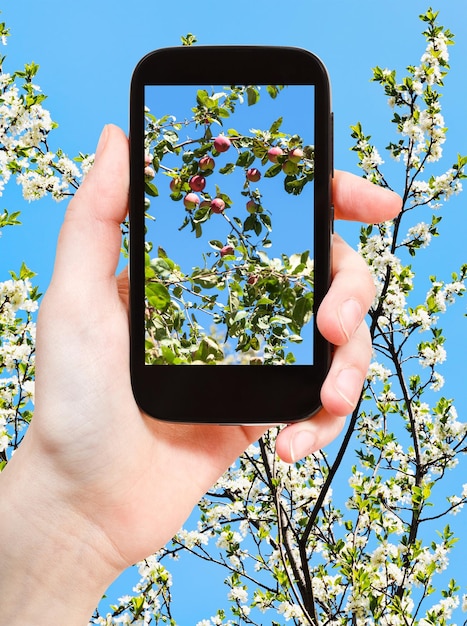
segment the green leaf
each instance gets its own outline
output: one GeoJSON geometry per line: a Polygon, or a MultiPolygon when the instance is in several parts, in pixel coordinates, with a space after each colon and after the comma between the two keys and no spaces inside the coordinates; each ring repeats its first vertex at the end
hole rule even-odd
{"type": "Polygon", "coordinates": [[[299,343],[303,341],[303,338],[299,335],[293,334],[288,337],[289,341],[296,343],[299,343]]]}
{"type": "Polygon", "coordinates": [[[283,121],[283,117],[279,117],[271,126],[269,130],[270,133],[272,134],[276,134],[281,126],[283,121]]]}
{"type": "Polygon", "coordinates": [[[222,242],[218,240],[211,240],[208,242],[211,247],[216,250],[221,250],[223,246],[222,242]]]}
{"type": "Polygon", "coordinates": [[[190,46],[194,45],[197,41],[197,39],[195,35],[191,33],[189,33],[185,36],[181,36],[181,41],[183,46],[190,46]]]}
{"type": "Polygon", "coordinates": [[[178,135],[175,131],[171,130],[167,130],[164,134],[164,139],[168,142],[172,144],[175,143],[179,140],[179,136],[178,135]]]}
{"type": "Polygon", "coordinates": [[[313,313],[313,309],[312,298],[305,296],[298,298],[293,309],[292,313],[292,317],[294,321],[300,328],[310,321],[313,313]]]}
{"type": "Polygon", "coordinates": [[[266,213],[261,213],[260,215],[259,213],[259,218],[263,224],[267,229],[270,233],[272,230],[272,224],[270,216],[266,213]]]}
{"type": "Polygon", "coordinates": [[[197,93],[196,97],[197,101],[198,104],[204,106],[206,102],[209,98],[209,93],[205,90],[198,90],[197,93]]]}
{"type": "Polygon", "coordinates": [[[219,173],[227,175],[227,174],[231,174],[235,169],[235,164],[233,163],[227,163],[225,166],[219,169],[219,173]]]}
{"type": "Polygon", "coordinates": [[[272,99],[275,99],[279,93],[280,89],[281,91],[283,87],[283,85],[268,85],[267,84],[266,89],[268,93],[272,99]]]}
{"type": "Polygon", "coordinates": [[[158,257],[150,260],[150,266],[158,277],[163,278],[161,279],[166,280],[170,277],[171,271],[173,268],[173,263],[169,263],[170,260],[167,258],[158,257]]]}
{"type": "Polygon", "coordinates": [[[21,225],[21,222],[17,219],[20,214],[20,210],[9,214],[6,208],[0,216],[0,229],[6,226],[15,225],[21,225]]]}
{"type": "Polygon", "coordinates": [[[170,294],[167,288],[161,283],[150,283],[146,285],[146,296],[149,304],[159,311],[163,311],[166,310],[170,303],[170,294]]]}
{"type": "Polygon", "coordinates": [[[33,278],[36,274],[36,273],[29,269],[25,263],[24,260],[21,265],[20,271],[18,276],[14,271],[10,271],[10,274],[14,280],[25,280],[33,278]]]}
{"type": "Polygon", "coordinates": [[[244,232],[251,231],[255,231],[256,234],[257,227],[258,229],[257,224],[259,224],[260,228],[260,233],[261,231],[261,225],[258,221],[256,214],[250,214],[246,219],[244,223],[243,228],[244,232]]]}
{"type": "Polygon", "coordinates": [[[218,284],[219,280],[219,276],[211,270],[202,270],[197,273],[192,275],[192,281],[196,284],[204,288],[209,289],[214,287],[218,284]]]}
{"type": "Polygon", "coordinates": [[[259,91],[254,87],[253,86],[249,86],[248,88],[247,86],[247,98],[248,106],[251,106],[257,103],[260,97],[259,91]]]}
{"type": "Polygon", "coordinates": [[[255,155],[251,152],[247,150],[241,152],[235,164],[241,167],[249,167],[255,160],[255,155]]]}
{"type": "Polygon", "coordinates": [[[193,220],[195,224],[201,223],[207,221],[208,218],[209,220],[210,212],[210,206],[208,205],[204,206],[197,209],[193,217],[193,220]]]}
{"type": "Polygon", "coordinates": [[[268,168],[264,174],[264,178],[269,178],[277,176],[281,171],[283,166],[279,163],[277,163],[268,168]]]}
{"type": "Polygon", "coordinates": [[[150,196],[155,197],[157,197],[159,194],[157,187],[152,183],[147,181],[145,183],[145,193],[150,196]]]}
{"type": "Polygon", "coordinates": [[[280,315],[275,315],[270,319],[270,323],[273,324],[282,324],[286,325],[290,323],[292,320],[291,318],[280,315]]]}

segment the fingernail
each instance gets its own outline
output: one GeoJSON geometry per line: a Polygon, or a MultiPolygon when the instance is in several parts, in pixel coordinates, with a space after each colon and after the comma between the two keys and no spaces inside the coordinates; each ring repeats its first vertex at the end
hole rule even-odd
{"type": "Polygon", "coordinates": [[[290,456],[293,462],[295,462],[315,451],[315,447],[316,439],[313,433],[308,430],[303,430],[295,433],[291,439],[290,444],[290,456]]]}
{"type": "Polygon", "coordinates": [[[357,299],[352,298],[343,302],[340,307],[338,313],[341,328],[348,341],[354,333],[362,321],[362,308],[357,299]]]}
{"type": "Polygon", "coordinates": [[[105,125],[101,133],[97,146],[95,154],[95,159],[97,159],[104,150],[107,142],[108,134],[108,125],[105,125]]]}
{"type": "Polygon", "coordinates": [[[359,371],[354,368],[349,367],[341,370],[336,379],[336,383],[335,387],[337,392],[346,402],[349,406],[353,409],[361,392],[363,383],[359,371]]]}

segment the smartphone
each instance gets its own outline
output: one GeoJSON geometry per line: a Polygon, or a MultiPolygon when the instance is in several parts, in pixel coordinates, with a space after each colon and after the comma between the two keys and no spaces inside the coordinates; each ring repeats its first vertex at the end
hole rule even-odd
{"type": "Polygon", "coordinates": [[[287,423],[309,417],[320,408],[320,390],[330,364],[331,347],[316,328],[316,312],[330,284],[330,252],[333,227],[332,193],[333,159],[331,97],[328,74],[322,62],[307,50],[287,47],[226,45],[163,48],[146,55],[138,64],[132,77],[130,103],[130,154],[129,271],[130,278],[131,378],[136,403],[150,416],[175,423],[258,424],[287,423]]]}

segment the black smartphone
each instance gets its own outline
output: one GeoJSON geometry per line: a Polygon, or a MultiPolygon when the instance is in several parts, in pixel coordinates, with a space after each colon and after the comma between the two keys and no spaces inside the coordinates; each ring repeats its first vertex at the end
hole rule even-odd
{"type": "Polygon", "coordinates": [[[139,407],[151,416],[173,422],[231,424],[261,424],[286,423],[307,418],[320,408],[320,389],[329,368],[331,349],[316,327],[316,311],[329,286],[331,237],[333,229],[332,192],[333,161],[332,120],[329,79],[323,63],[312,53],[298,48],[261,46],[196,46],[159,49],[145,56],[137,66],[132,77],[130,107],[131,180],[129,226],[131,357],[131,376],[134,395],[139,407]]]}

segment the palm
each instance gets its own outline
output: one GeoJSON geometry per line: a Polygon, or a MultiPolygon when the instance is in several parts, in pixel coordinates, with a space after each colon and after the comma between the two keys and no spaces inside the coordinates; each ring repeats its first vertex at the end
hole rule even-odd
{"type": "Polygon", "coordinates": [[[39,392],[36,403],[35,430],[41,434],[36,440],[46,448],[55,480],[59,477],[68,483],[67,492],[70,503],[80,514],[92,520],[109,539],[112,545],[118,545],[124,567],[142,558],[164,544],[181,526],[199,499],[245,448],[262,434],[265,428],[201,425],[175,425],[155,420],[140,412],[132,396],[128,363],[127,280],[125,271],[116,281],[112,281],[107,292],[101,288],[93,292],[92,307],[97,313],[93,320],[90,303],[87,317],[73,307],[66,311],[55,306],[56,292],[53,284],[43,302],[38,328],[39,364],[39,389],[47,389],[45,396],[39,392]],[[55,398],[64,397],[66,403],[72,394],[87,400],[66,420],[55,398]],[[68,345],[66,362],[41,338],[50,336],[52,330],[57,341],[68,345]],[[70,342],[70,322],[77,340],[70,342]],[[47,359],[47,367],[40,368],[42,359],[47,359]],[[88,381],[96,381],[90,388],[88,381]]]}

